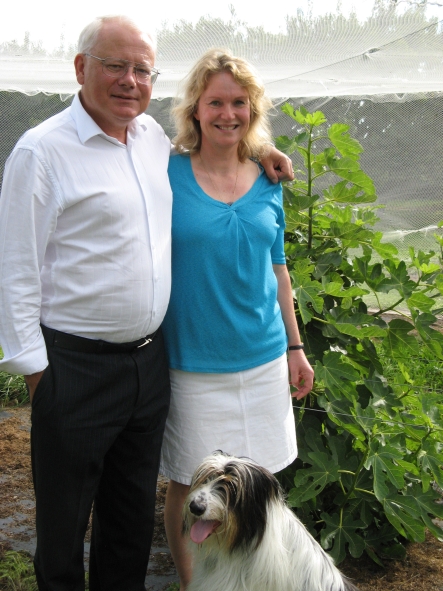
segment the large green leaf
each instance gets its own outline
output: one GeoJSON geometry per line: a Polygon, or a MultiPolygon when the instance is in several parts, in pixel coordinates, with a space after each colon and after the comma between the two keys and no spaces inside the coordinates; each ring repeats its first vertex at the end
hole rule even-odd
{"type": "Polygon", "coordinates": [[[383,501],[389,493],[389,488],[387,482],[388,480],[398,489],[403,488],[405,484],[404,479],[404,471],[399,465],[395,463],[395,459],[402,459],[402,454],[395,448],[388,445],[383,446],[376,440],[372,440],[368,451],[369,451],[365,464],[366,468],[372,467],[374,484],[374,493],[379,501],[383,501]]]}
{"type": "Polygon", "coordinates": [[[347,382],[343,382],[342,388],[341,392],[345,393],[346,399],[343,400],[343,395],[337,392],[338,396],[335,400],[331,400],[323,396],[319,396],[318,400],[320,405],[327,411],[331,420],[342,427],[352,435],[356,440],[365,441],[365,434],[358,425],[354,417],[349,408],[349,399],[352,399],[352,394],[355,393],[355,389],[351,383],[347,382]]]}
{"type": "Polygon", "coordinates": [[[393,260],[385,260],[384,263],[390,275],[391,276],[386,278],[377,285],[377,289],[383,293],[387,293],[394,289],[396,290],[405,297],[409,297],[412,293],[416,286],[416,285],[410,278],[404,261],[400,261],[397,266],[393,260]]]}
{"type": "Polygon", "coordinates": [[[289,156],[294,152],[298,144],[295,140],[295,138],[291,138],[291,139],[286,136],[280,136],[275,139],[275,147],[282,152],[289,156]]]}
{"type": "Polygon", "coordinates": [[[353,438],[349,437],[346,438],[344,434],[340,434],[340,436],[329,435],[326,439],[334,461],[339,468],[339,470],[346,470],[354,472],[358,469],[358,459],[352,450],[352,442],[353,438]]]}
{"type": "Polygon", "coordinates": [[[415,292],[407,299],[407,303],[410,308],[416,308],[424,312],[431,312],[432,308],[435,307],[435,300],[432,298],[421,292],[415,292]]]}
{"type": "Polygon", "coordinates": [[[382,344],[387,354],[393,357],[405,358],[409,356],[419,356],[419,346],[417,340],[414,335],[408,334],[415,328],[412,324],[404,320],[398,319],[394,319],[389,323],[387,335],[382,344]]]}
{"type": "Polygon", "coordinates": [[[291,208],[296,211],[300,211],[308,208],[312,205],[319,199],[319,195],[309,196],[305,194],[295,192],[286,186],[283,186],[283,192],[284,198],[287,199],[290,204],[291,202],[291,208]]]}
{"type": "Polygon", "coordinates": [[[437,319],[433,314],[428,313],[424,313],[415,318],[415,326],[422,340],[431,351],[441,359],[443,358],[443,336],[440,331],[433,328],[434,323],[436,323],[437,319]]]}
{"type": "Polygon", "coordinates": [[[433,391],[429,392],[423,392],[420,399],[421,405],[421,411],[429,418],[432,425],[439,429],[443,434],[443,398],[440,392],[436,392],[433,391]]]}
{"type": "Polygon", "coordinates": [[[419,484],[414,484],[407,490],[407,495],[412,497],[416,503],[424,523],[440,541],[443,541],[443,529],[434,523],[432,518],[437,517],[443,520],[443,506],[441,503],[441,495],[432,489],[424,492],[419,484]]]}
{"type": "Polygon", "coordinates": [[[372,394],[372,400],[371,405],[375,409],[389,409],[393,412],[394,407],[398,406],[398,402],[389,385],[378,376],[372,376],[371,379],[365,379],[364,381],[365,385],[372,394]]]}
{"type": "Polygon", "coordinates": [[[303,119],[299,121],[297,117],[297,113],[292,105],[288,103],[286,103],[281,106],[281,110],[292,118],[300,123],[304,123],[305,122],[305,118],[303,116],[303,119]]]}
{"type": "Polygon", "coordinates": [[[343,158],[339,159],[330,159],[328,163],[332,171],[340,177],[356,185],[363,191],[369,195],[373,195],[376,194],[375,188],[373,182],[370,177],[361,170],[357,162],[350,158],[343,158]]]}
{"type": "Polygon", "coordinates": [[[302,448],[301,454],[304,453],[303,457],[299,455],[303,460],[306,463],[312,464],[309,454],[312,452],[317,452],[328,455],[328,450],[324,442],[323,438],[321,434],[318,430],[311,427],[309,427],[304,430],[303,436],[306,442],[306,448],[302,448]]]}
{"type": "Polygon", "coordinates": [[[439,274],[435,279],[435,285],[436,287],[440,292],[443,296],[443,274],[439,274]]]}
{"type": "Polygon", "coordinates": [[[377,290],[379,284],[384,278],[382,265],[378,263],[371,265],[370,262],[370,257],[366,256],[361,257],[355,257],[353,261],[353,268],[355,272],[354,280],[365,283],[373,289],[377,290]]]}
{"type": "Polygon", "coordinates": [[[363,150],[361,144],[356,140],[350,137],[349,132],[349,125],[345,124],[335,123],[328,130],[328,135],[332,143],[343,156],[358,159],[363,150]]]}
{"type": "Polygon", "coordinates": [[[316,279],[318,279],[325,275],[327,271],[331,268],[335,268],[339,267],[342,261],[342,257],[339,252],[333,251],[322,254],[318,257],[314,273],[313,274],[316,279]]]}
{"type": "Polygon", "coordinates": [[[369,291],[360,287],[355,285],[348,288],[343,288],[343,283],[336,282],[330,281],[324,286],[324,290],[326,294],[331,295],[335,297],[355,297],[362,296],[369,293],[369,291]]]}
{"type": "Polygon", "coordinates": [[[313,113],[308,113],[305,118],[307,124],[312,126],[317,127],[321,125],[326,122],[326,119],[324,115],[321,111],[317,111],[313,113]]]}
{"type": "Polygon", "coordinates": [[[392,524],[404,537],[417,542],[423,542],[425,539],[425,527],[423,523],[420,519],[420,509],[416,501],[410,496],[400,495],[391,493],[390,496],[383,499],[383,506],[387,517],[392,524]]]}
{"type": "MultiPolygon", "coordinates": [[[[364,314],[351,314],[347,315],[341,314],[338,318],[334,319],[332,315],[329,315],[325,318],[330,322],[342,333],[361,339],[368,338],[385,337],[387,333],[386,329],[375,324],[371,316],[364,314]]],[[[338,298],[338,293],[333,289],[331,294],[338,298]]],[[[349,291],[354,290],[351,287],[349,291]]]]}
{"type": "Polygon", "coordinates": [[[329,552],[335,563],[338,564],[343,561],[346,556],[346,546],[349,547],[350,554],[354,557],[360,557],[365,549],[365,540],[356,532],[365,525],[361,520],[354,520],[351,515],[347,514],[343,519],[340,519],[340,515],[336,513],[331,515],[325,512],[320,515],[326,525],[321,534],[321,540],[323,548],[332,548],[329,552]]]}
{"type": "Polygon", "coordinates": [[[351,203],[355,204],[360,203],[368,203],[376,201],[377,197],[375,194],[368,194],[362,191],[360,187],[356,185],[349,186],[348,180],[343,180],[323,191],[324,198],[339,203],[351,203]]]}
{"type": "Polygon", "coordinates": [[[307,324],[314,316],[314,311],[320,314],[323,309],[323,298],[319,295],[318,295],[321,290],[321,284],[316,281],[312,281],[305,276],[293,271],[290,274],[295,297],[300,314],[304,324],[307,324]]]}
{"type": "Polygon", "coordinates": [[[348,382],[354,382],[360,379],[359,373],[352,367],[352,365],[345,361],[340,353],[336,352],[330,352],[324,356],[323,363],[317,361],[315,372],[316,380],[322,381],[325,386],[332,391],[341,392],[344,390],[344,385],[348,382]]]}
{"type": "Polygon", "coordinates": [[[382,243],[383,235],[380,231],[374,234],[371,246],[377,254],[385,259],[394,256],[398,254],[398,249],[393,245],[389,243],[382,243]]]}
{"type": "Polygon", "coordinates": [[[439,443],[434,441],[429,439],[424,440],[418,458],[419,464],[423,470],[428,471],[432,474],[439,487],[443,489],[443,458],[441,438],[439,443]]]}
{"type": "Polygon", "coordinates": [[[368,241],[371,237],[370,232],[364,228],[355,224],[349,223],[338,223],[333,220],[330,224],[330,232],[332,236],[336,239],[344,240],[349,241],[354,241],[357,247],[363,241],[368,241]]]}
{"type": "Polygon", "coordinates": [[[338,467],[327,454],[320,452],[309,452],[308,455],[313,465],[309,468],[297,470],[294,480],[294,488],[290,490],[287,501],[290,506],[297,507],[306,501],[317,496],[326,485],[339,479],[338,467]]]}

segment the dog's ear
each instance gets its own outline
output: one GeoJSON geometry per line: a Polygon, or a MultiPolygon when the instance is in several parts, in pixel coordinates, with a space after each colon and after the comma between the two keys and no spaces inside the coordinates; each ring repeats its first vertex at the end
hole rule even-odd
{"type": "Polygon", "coordinates": [[[225,477],[235,484],[235,494],[231,494],[229,500],[229,510],[234,513],[237,524],[237,534],[230,548],[233,550],[242,546],[256,548],[261,544],[266,527],[269,504],[280,498],[280,486],[276,478],[267,470],[253,463],[233,460],[225,465],[225,477]]]}

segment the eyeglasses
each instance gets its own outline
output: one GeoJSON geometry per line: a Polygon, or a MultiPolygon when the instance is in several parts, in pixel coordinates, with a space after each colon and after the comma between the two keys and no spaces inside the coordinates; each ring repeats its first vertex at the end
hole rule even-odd
{"type": "Polygon", "coordinates": [[[137,82],[141,84],[154,84],[160,72],[155,68],[151,67],[147,64],[130,62],[126,60],[111,57],[101,58],[88,53],[83,54],[87,56],[93,58],[102,62],[102,70],[105,75],[114,78],[119,78],[123,76],[128,72],[129,68],[133,68],[137,82]]]}

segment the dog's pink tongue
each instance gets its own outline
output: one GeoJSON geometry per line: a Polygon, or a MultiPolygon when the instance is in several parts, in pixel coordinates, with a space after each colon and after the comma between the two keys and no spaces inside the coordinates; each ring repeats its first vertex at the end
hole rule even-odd
{"type": "Polygon", "coordinates": [[[191,528],[190,535],[192,541],[200,545],[205,539],[211,535],[216,528],[220,525],[220,521],[210,520],[197,520],[191,528]]]}

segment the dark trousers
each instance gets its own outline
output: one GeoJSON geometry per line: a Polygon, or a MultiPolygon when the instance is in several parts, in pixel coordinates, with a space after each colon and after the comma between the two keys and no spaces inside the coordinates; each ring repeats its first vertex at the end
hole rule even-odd
{"type": "Polygon", "coordinates": [[[93,520],[90,559],[90,591],[143,591],[152,538],[159,459],[164,427],[169,405],[170,390],[168,369],[162,334],[160,330],[153,341],[144,347],[123,353],[83,353],[48,345],[49,366],[45,371],[34,395],[32,406],[31,450],[36,503],[37,548],[34,561],[39,591],[84,591],[84,538],[93,504],[93,520]]]}

